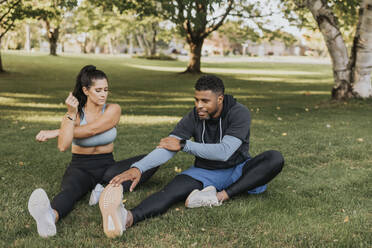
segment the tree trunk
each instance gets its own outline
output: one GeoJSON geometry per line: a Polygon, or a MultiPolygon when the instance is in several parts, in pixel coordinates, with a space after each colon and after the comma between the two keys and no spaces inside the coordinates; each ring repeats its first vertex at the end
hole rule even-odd
{"type": "Polygon", "coordinates": [[[306,3],[313,16],[316,21],[325,41],[332,61],[333,68],[334,80],[335,84],[332,90],[332,95],[333,99],[341,99],[348,98],[352,97],[352,89],[350,79],[350,71],[348,67],[349,62],[347,48],[341,33],[338,25],[337,20],[332,11],[328,6],[326,2],[321,0],[308,0],[306,3]]]}
{"type": "Polygon", "coordinates": [[[1,38],[0,41],[0,73],[4,72],[4,71],[2,63],[1,50],[1,38]]]}
{"type": "Polygon", "coordinates": [[[136,36],[138,44],[140,47],[144,52],[146,56],[148,55],[148,51],[144,44],[143,40],[142,39],[141,35],[137,34],[136,36]]]}
{"type": "Polygon", "coordinates": [[[132,56],[133,54],[133,35],[134,34],[130,33],[129,38],[129,45],[128,54],[132,56]]]}
{"type": "Polygon", "coordinates": [[[156,55],[156,43],[157,29],[158,23],[156,22],[157,23],[152,23],[153,36],[152,37],[151,51],[150,51],[152,56],[156,55]]]}
{"type": "Polygon", "coordinates": [[[185,72],[183,73],[201,73],[200,66],[201,68],[201,53],[204,40],[203,38],[198,38],[200,39],[195,42],[195,40],[189,42],[190,50],[190,56],[189,63],[185,72]]]}
{"type": "Polygon", "coordinates": [[[57,43],[59,36],[59,26],[53,29],[50,26],[50,24],[48,20],[45,20],[47,31],[48,38],[50,46],[50,55],[55,56],[57,56],[57,43]]]}
{"type": "Polygon", "coordinates": [[[372,0],[364,0],[361,5],[359,13],[359,21],[353,44],[352,55],[350,64],[352,65],[352,72],[351,77],[353,92],[357,97],[365,98],[372,97],[371,75],[372,65],[372,0]]]}
{"type": "Polygon", "coordinates": [[[26,38],[25,36],[26,39],[25,40],[25,48],[26,52],[30,52],[31,48],[30,35],[30,26],[31,25],[27,24],[25,26],[26,35],[25,33],[26,38]]]}
{"type": "Polygon", "coordinates": [[[112,43],[111,37],[109,35],[107,38],[108,46],[109,53],[112,54],[110,55],[114,54],[112,43]]]}
{"type": "Polygon", "coordinates": [[[55,40],[49,40],[50,44],[50,55],[55,56],[57,56],[57,51],[56,53],[57,49],[57,44],[55,40]]]}

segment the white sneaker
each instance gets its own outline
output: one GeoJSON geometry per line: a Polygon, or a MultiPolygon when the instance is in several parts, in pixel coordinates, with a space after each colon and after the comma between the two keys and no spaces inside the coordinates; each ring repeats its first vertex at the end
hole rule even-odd
{"type": "Polygon", "coordinates": [[[101,184],[97,184],[93,190],[92,190],[89,201],[89,205],[91,206],[95,205],[99,202],[100,196],[102,192],[104,189],[104,188],[101,184]]]}
{"type": "Polygon", "coordinates": [[[28,209],[31,215],[36,221],[38,234],[42,237],[46,238],[52,236],[56,235],[56,230],[55,219],[53,215],[53,210],[51,207],[49,199],[46,193],[43,189],[39,188],[34,190],[31,195],[28,202],[28,209]]]}
{"type": "Polygon", "coordinates": [[[109,184],[103,191],[100,197],[99,204],[103,220],[103,227],[105,235],[110,238],[114,238],[122,235],[122,234],[125,229],[125,225],[122,224],[125,223],[126,219],[127,212],[124,207],[122,203],[123,194],[123,190],[122,185],[115,187],[109,184]]]}
{"type": "Polygon", "coordinates": [[[126,209],[123,203],[121,202],[119,207],[118,210],[118,214],[121,221],[122,229],[122,231],[125,231],[126,229],[126,224],[128,211],[126,209]]]}
{"type": "Polygon", "coordinates": [[[219,202],[217,198],[217,191],[215,187],[213,186],[209,186],[200,191],[201,190],[196,190],[192,191],[188,197],[185,202],[185,206],[188,208],[195,208],[205,206],[210,206],[208,207],[216,206],[220,206],[222,203],[219,202]]]}

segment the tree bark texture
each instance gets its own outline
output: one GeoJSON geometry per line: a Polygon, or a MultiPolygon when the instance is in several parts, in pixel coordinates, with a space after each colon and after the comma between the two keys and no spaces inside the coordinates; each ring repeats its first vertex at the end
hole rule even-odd
{"type": "Polygon", "coordinates": [[[31,43],[30,41],[31,37],[30,30],[30,26],[31,25],[27,24],[25,26],[25,32],[26,30],[25,36],[26,40],[25,38],[25,50],[28,52],[30,52],[31,48],[31,43]]]}
{"type": "Polygon", "coordinates": [[[0,40],[0,73],[4,72],[4,71],[2,63],[1,48],[1,37],[0,40]]]}
{"type": "Polygon", "coordinates": [[[185,72],[190,73],[201,73],[200,66],[201,68],[201,53],[204,40],[205,39],[201,39],[198,41],[194,41],[189,43],[190,49],[190,53],[189,62],[187,68],[185,72]]]}
{"type": "Polygon", "coordinates": [[[57,56],[57,43],[59,36],[59,26],[55,28],[52,29],[48,20],[45,20],[47,31],[48,40],[50,45],[50,55],[55,56],[57,56]]]}
{"type": "Polygon", "coordinates": [[[155,22],[151,24],[153,33],[151,45],[151,54],[152,56],[156,55],[157,50],[156,43],[157,31],[158,25],[157,21],[155,24],[155,22]]]}
{"type": "Polygon", "coordinates": [[[324,38],[332,61],[334,78],[335,83],[332,92],[332,98],[336,100],[352,98],[358,97],[365,98],[372,96],[371,78],[372,60],[372,0],[363,0],[360,10],[359,17],[359,21],[350,58],[336,18],[332,11],[325,0],[307,0],[306,5],[312,14],[317,23],[320,30],[324,38]]]}
{"type": "Polygon", "coordinates": [[[343,98],[347,98],[351,97],[352,91],[350,84],[350,71],[348,67],[349,60],[348,55],[347,48],[341,33],[337,20],[332,11],[327,5],[327,1],[323,0],[317,0],[313,1],[309,0],[306,2],[308,8],[316,21],[325,41],[332,61],[333,69],[334,80],[335,84],[333,88],[332,93],[333,98],[338,99],[343,98]]]}
{"type": "Polygon", "coordinates": [[[352,52],[351,61],[350,63],[352,72],[351,77],[353,92],[355,96],[363,98],[367,98],[372,97],[371,75],[372,65],[372,0],[363,0],[361,6],[359,16],[359,21],[354,41],[352,52]]]}

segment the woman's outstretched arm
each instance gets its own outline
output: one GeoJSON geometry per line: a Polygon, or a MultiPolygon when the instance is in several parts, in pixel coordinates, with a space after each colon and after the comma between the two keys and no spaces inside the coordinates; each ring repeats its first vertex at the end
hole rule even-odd
{"type": "MultiPolygon", "coordinates": [[[[103,115],[95,121],[86,125],[80,126],[75,126],[73,134],[74,134],[74,138],[85,138],[93,136],[97,134],[97,133],[101,133],[110,129],[117,125],[120,119],[121,111],[121,107],[117,104],[110,104],[107,108],[103,115]]],[[[60,129],[56,129],[52,130],[41,130],[35,137],[37,141],[42,142],[58,137],[60,133],[60,129]]]]}

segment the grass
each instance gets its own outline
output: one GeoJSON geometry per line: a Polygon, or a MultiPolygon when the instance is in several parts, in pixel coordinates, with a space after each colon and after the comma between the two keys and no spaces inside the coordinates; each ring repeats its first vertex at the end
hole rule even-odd
{"type": "MultiPolygon", "coordinates": [[[[64,56],[52,57],[38,54],[32,55],[13,53],[3,53],[3,61],[8,72],[0,75],[0,154],[0,247],[282,247],[372,247],[372,160],[371,119],[372,101],[330,102],[330,90],[332,86],[331,67],[326,65],[271,63],[203,63],[204,70],[218,74],[224,81],[228,93],[233,95],[250,109],[253,121],[251,128],[251,156],[266,150],[279,149],[284,155],[286,162],[283,172],[269,184],[268,192],[258,196],[241,195],[219,207],[187,210],[181,203],[171,208],[165,215],[144,221],[125,232],[122,237],[112,240],[107,239],[103,233],[99,208],[88,206],[88,196],[78,203],[73,211],[57,225],[58,235],[52,238],[41,240],[36,231],[36,225],[27,210],[28,197],[35,188],[43,187],[51,198],[59,191],[61,178],[71,156],[70,152],[58,153],[55,140],[44,143],[37,143],[34,138],[40,129],[57,128],[61,117],[65,113],[64,100],[73,87],[75,77],[81,67],[87,64],[93,64],[107,73],[110,83],[110,101],[121,104],[123,115],[118,129],[119,135],[116,141],[114,155],[119,160],[151,151],[160,139],[168,134],[179,120],[193,105],[193,86],[198,76],[174,73],[185,68],[185,63],[178,61],[157,61],[97,56],[64,56]]],[[[193,163],[193,157],[186,154],[179,154],[160,169],[150,181],[132,193],[124,195],[127,207],[133,207],[150,194],[159,190],[176,175],[175,167],[186,169],[193,163]]]]}

